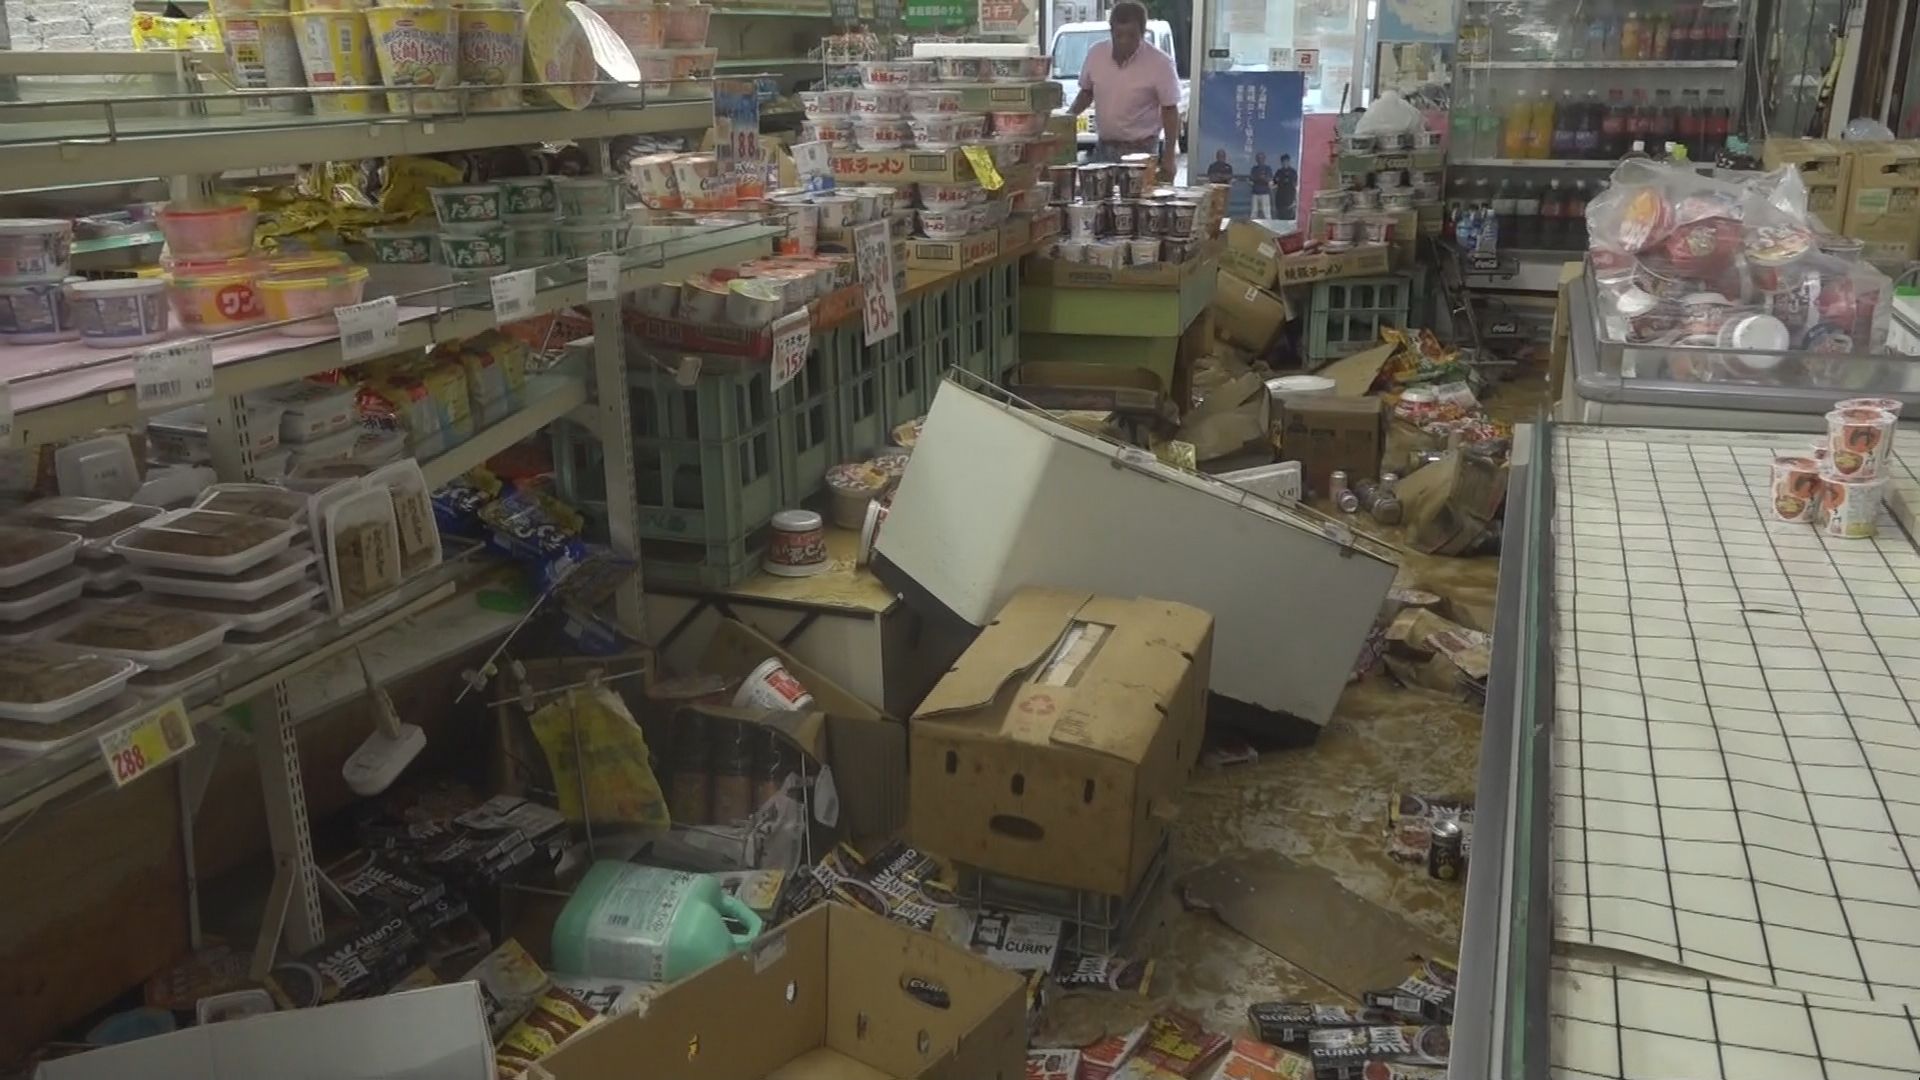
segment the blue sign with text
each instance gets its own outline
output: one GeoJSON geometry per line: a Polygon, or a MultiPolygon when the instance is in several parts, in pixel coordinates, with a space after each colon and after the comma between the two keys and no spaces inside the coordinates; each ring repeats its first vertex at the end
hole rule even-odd
{"type": "Polygon", "coordinates": [[[1204,73],[1199,96],[1199,144],[1190,148],[1188,181],[1229,184],[1228,208],[1229,217],[1288,220],[1298,217],[1303,102],[1306,90],[1305,74],[1297,71],[1230,71],[1204,73]]]}

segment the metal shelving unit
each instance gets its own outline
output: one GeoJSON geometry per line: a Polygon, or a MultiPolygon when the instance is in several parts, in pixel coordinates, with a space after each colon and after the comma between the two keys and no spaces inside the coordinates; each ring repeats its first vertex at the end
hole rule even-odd
{"type": "MultiPolygon", "coordinates": [[[[152,177],[157,168],[193,168],[199,175],[172,177],[174,189],[207,183],[220,172],[320,161],[466,150],[492,146],[698,130],[710,124],[712,106],[706,100],[428,117],[376,116],[349,119],[258,113],[241,116],[192,115],[223,97],[185,94],[153,99],[92,100],[0,105],[0,186],[13,191],[152,177]],[[183,115],[125,116],[133,107],[157,104],[183,115]],[[48,107],[60,119],[35,122],[27,111],[48,107]]],[[[322,621],[294,640],[210,675],[183,692],[196,725],[236,706],[249,706],[276,871],[253,965],[264,971],[281,941],[298,954],[322,941],[322,914],[300,771],[292,679],[363,645],[374,652],[386,631],[433,615],[478,568],[475,560],[454,557],[367,608],[322,621]]],[[[583,259],[541,266],[532,317],[586,304],[594,329],[583,371],[561,367],[528,380],[523,408],[421,466],[430,484],[438,485],[565,416],[604,436],[609,540],[617,552],[638,559],[639,539],[619,299],[588,300],[583,259]]],[[[131,382],[138,353],[105,355],[72,344],[0,350],[0,378],[7,380],[14,417],[13,446],[32,446],[142,420],[131,382]]],[[[225,481],[254,477],[242,394],[345,366],[336,326],[317,337],[282,337],[273,326],[213,336],[214,389],[205,404],[215,469],[225,481]]],[[[636,227],[633,244],[622,250],[618,293],[767,254],[779,229],[756,221],[699,230],[636,227]]],[[[107,772],[93,733],[0,773],[0,835],[102,784],[107,772]]],[[[425,290],[399,298],[399,353],[469,336],[497,324],[484,283],[425,290]]],[[[413,641],[389,667],[415,671],[465,649],[514,621],[492,615],[451,618],[447,633],[399,633],[413,641]]],[[[191,863],[193,819],[212,767],[212,754],[190,752],[182,757],[181,809],[193,938],[199,937],[191,863]]],[[[636,581],[615,596],[616,619],[637,638],[644,628],[641,591],[636,581]]]]}

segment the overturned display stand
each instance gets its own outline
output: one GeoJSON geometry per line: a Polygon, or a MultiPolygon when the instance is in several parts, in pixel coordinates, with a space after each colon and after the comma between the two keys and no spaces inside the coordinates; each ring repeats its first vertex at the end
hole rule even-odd
{"type": "Polygon", "coordinates": [[[1211,478],[1167,467],[1144,451],[1081,432],[1037,411],[1023,410],[999,391],[977,392],[951,379],[941,387],[876,547],[875,572],[947,632],[938,639],[965,642],[1023,585],[1048,585],[1122,597],[1144,595],[1191,604],[1217,619],[1212,678],[1216,716],[1265,726],[1286,715],[1319,726],[1327,723],[1397,570],[1389,548],[1298,506],[1282,506],[1211,478]]]}

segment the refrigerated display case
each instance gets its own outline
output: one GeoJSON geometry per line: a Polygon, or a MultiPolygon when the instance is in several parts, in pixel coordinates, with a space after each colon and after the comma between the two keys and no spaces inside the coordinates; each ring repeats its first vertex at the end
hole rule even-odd
{"type": "MultiPolygon", "coordinates": [[[[1574,0],[1464,0],[1455,58],[1450,125],[1448,203],[1450,211],[1468,205],[1492,209],[1501,221],[1499,247],[1527,263],[1556,263],[1585,246],[1583,219],[1587,202],[1600,192],[1609,170],[1638,140],[1656,157],[1668,141],[1686,146],[1689,160],[1710,163],[1730,135],[1740,131],[1748,5],[1688,2],[1600,5],[1574,0]]],[[[1552,290],[1553,275],[1531,275],[1541,289],[1552,290]]],[[[1508,278],[1477,283],[1508,288],[1508,278]]]]}

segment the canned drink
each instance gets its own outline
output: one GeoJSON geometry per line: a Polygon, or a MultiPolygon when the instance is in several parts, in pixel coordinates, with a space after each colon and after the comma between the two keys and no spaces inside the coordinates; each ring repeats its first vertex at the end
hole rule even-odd
{"type": "Polygon", "coordinates": [[[1349,480],[1346,470],[1331,470],[1329,477],[1329,490],[1331,495],[1336,495],[1349,489],[1349,480]]]}
{"type": "Polygon", "coordinates": [[[1465,866],[1464,843],[1464,831],[1457,818],[1447,816],[1436,819],[1431,828],[1427,863],[1429,876],[1437,880],[1449,881],[1458,880],[1464,875],[1465,866]]]}

